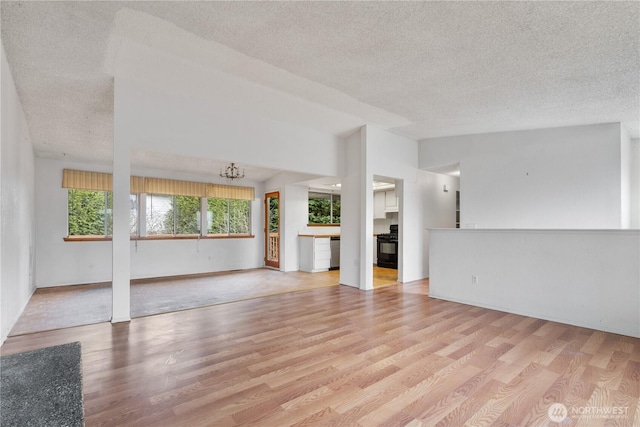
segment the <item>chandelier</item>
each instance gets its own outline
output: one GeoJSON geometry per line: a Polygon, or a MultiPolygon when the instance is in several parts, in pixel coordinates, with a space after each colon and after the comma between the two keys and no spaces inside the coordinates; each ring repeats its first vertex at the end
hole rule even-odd
{"type": "Polygon", "coordinates": [[[245,173],[243,169],[241,174],[239,169],[233,162],[225,168],[224,173],[221,168],[219,176],[226,179],[228,181],[238,180],[244,178],[245,173]]]}

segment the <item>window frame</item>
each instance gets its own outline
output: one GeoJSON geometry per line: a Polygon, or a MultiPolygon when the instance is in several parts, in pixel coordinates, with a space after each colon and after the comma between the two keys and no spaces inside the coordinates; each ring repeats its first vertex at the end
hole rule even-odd
{"type": "MultiPolygon", "coordinates": [[[[168,238],[177,237],[202,236],[202,225],[201,214],[202,216],[201,198],[194,196],[169,195],[152,193],[141,193],[140,196],[144,195],[146,201],[145,204],[145,220],[144,224],[145,228],[144,236],[140,235],[142,234],[139,228],[137,238],[148,238],[161,237],[168,238]],[[149,234],[147,211],[149,196],[153,201],[153,196],[164,197],[170,198],[169,199],[170,210],[172,210],[172,218],[171,223],[172,233],[163,233],[149,234]],[[196,214],[196,222],[198,225],[198,229],[197,233],[177,233],[178,221],[180,214],[177,199],[180,197],[188,197],[197,198],[200,206],[196,214]]],[[[140,218],[140,213],[138,213],[138,223],[140,218]]]]}
{"type": "Polygon", "coordinates": [[[67,201],[66,228],[67,232],[66,239],[93,239],[97,240],[102,239],[110,239],[112,235],[109,233],[109,229],[112,228],[113,216],[112,209],[109,208],[109,200],[112,200],[112,192],[101,190],[92,190],[68,188],[67,191],[67,201]],[[73,191],[90,192],[103,195],[104,202],[101,210],[103,221],[102,228],[103,233],[99,235],[97,234],[86,234],[70,235],[70,214],[69,205],[71,193],[73,191]]]}
{"type": "MultiPolygon", "coordinates": [[[[313,223],[309,221],[309,203],[307,210],[307,226],[312,227],[336,227],[342,224],[339,222],[334,222],[334,196],[339,197],[340,203],[340,215],[341,213],[341,194],[333,191],[326,191],[315,189],[313,189],[308,192],[307,199],[307,204],[309,200],[309,196],[311,193],[324,194],[329,195],[329,202],[330,200],[329,210],[330,214],[329,214],[331,222],[327,223],[313,223]]],[[[341,221],[341,214],[340,219],[341,221]]]]}
{"type": "MultiPolygon", "coordinates": [[[[175,204],[176,197],[182,196],[155,194],[139,193],[130,195],[136,196],[136,225],[134,233],[130,233],[130,240],[148,240],[217,239],[240,238],[254,238],[253,229],[253,209],[251,200],[238,199],[218,198],[217,199],[226,201],[226,211],[227,233],[223,234],[209,234],[208,207],[208,197],[199,197],[200,203],[200,208],[198,218],[200,229],[199,233],[189,234],[175,234],[178,215],[178,209],[173,209],[173,228],[174,234],[148,234],[147,223],[147,211],[146,207],[147,201],[146,197],[155,195],[169,197],[171,203],[175,204]],[[248,228],[248,233],[232,233],[230,225],[231,223],[231,202],[235,200],[247,203],[248,213],[247,212],[248,228]],[[203,218],[205,218],[207,228],[203,228],[203,218]],[[140,205],[143,198],[145,199],[144,207],[140,205]],[[144,214],[144,221],[141,220],[141,214],[144,214]],[[142,227],[146,228],[142,234],[142,227]]],[[[62,240],[71,242],[78,241],[112,241],[112,235],[107,233],[110,224],[105,220],[104,230],[106,234],[100,235],[69,235],[69,192],[76,189],[69,188],[67,192],[67,234],[62,240]]],[[[94,190],[81,190],[84,191],[93,191],[97,193],[105,193],[105,201],[103,213],[106,217],[108,208],[109,198],[112,198],[112,192],[108,191],[94,190]]],[[[112,211],[108,216],[112,222],[112,211]]]]}
{"type": "Polygon", "coordinates": [[[252,230],[253,232],[252,221],[252,204],[250,200],[225,198],[209,197],[203,198],[206,202],[202,204],[204,209],[203,214],[207,221],[206,234],[202,235],[209,238],[223,238],[246,237],[253,237],[252,230]],[[209,199],[220,200],[226,201],[226,233],[209,233],[210,226],[209,221],[209,199]],[[233,200],[246,202],[248,207],[248,233],[231,233],[231,203],[233,200]]]}

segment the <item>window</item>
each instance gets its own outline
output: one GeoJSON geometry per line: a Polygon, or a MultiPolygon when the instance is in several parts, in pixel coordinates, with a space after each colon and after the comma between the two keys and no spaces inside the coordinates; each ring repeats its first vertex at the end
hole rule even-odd
{"type": "Polygon", "coordinates": [[[308,214],[309,224],[340,224],[340,195],[336,194],[317,192],[309,192],[308,207],[309,205],[308,214]]]}
{"type": "Polygon", "coordinates": [[[174,196],[173,201],[174,225],[175,235],[200,234],[200,198],[191,196],[174,196]]]}
{"type": "Polygon", "coordinates": [[[129,231],[130,235],[135,236],[139,235],[138,224],[138,195],[134,194],[130,194],[130,208],[129,227],[129,231]]]}
{"type": "Polygon", "coordinates": [[[250,201],[246,200],[223,199],[217,198],[207,198],[207,214],[208,228],[207,233],[213,235],[250,235],[251,231],[251,222],[250,201]]]}
{"type": "Polygon", "coordinates": [[[147,206],[146,213],[147,235],[179,235],[200,234],[200,198],[191,196],[170,196],[151,194],[146,195],[146,202],[147,206]]]}
{"type": "Polygon", "coordinates": [[[103,191],[82,190],[68,189],[68,236],[108,236],[112,234],[113,225],[112,218],[112,197],[111,192],[103,191]]]}
{"type": "MultiPolygon", "coordinates": [[[[107,237],[112,235],[113,229],[113,218],[112,214],[113,202],[112,193],[107,191],[99,191],[68,189],[68,236],[94,236],[107,237]]],[[[130,216],[129,227],[131,235],[137,235],[137,214],[138,208],[137,195],[132,194],[130,197],[130,216]]]]}
{"type": "Polygon", "coordinates": [[[147,235],[173,234],[173,214],[170,215],[171,220],[167,223],[168,214],[171,209],[171,204],[172,196],[156,195],[147,194],[146,197],[146,225],[147,235]]]}
{"type": "Polygon", "coordinates": [[[251,229],[250,224],[251,226],[250,203],[246,200],[229,200],[229,234],[233,235],[244,234],[250,234],[251,229]]]}
{"type": "MultiPolygon", "coordinates": [[[[255,200],[253,187],[245,187],[147,177],[130,176],[129,219],[129,232],[132,237],[149,236],[174,237],[210,235],[217,236],[251,236],[251,202],[255,200]]],[[[62,188],[68,189],[68,240],[88,240],[72,238],[78,236],[90,236],[96,238],[112,237],[113,231],[113,217],[112,174],[108,173],[63,169],[62,188]]]]}

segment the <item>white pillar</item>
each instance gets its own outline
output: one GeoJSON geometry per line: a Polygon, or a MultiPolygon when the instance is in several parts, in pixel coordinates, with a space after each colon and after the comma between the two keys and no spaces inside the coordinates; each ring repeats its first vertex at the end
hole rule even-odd
{"type": "Polygon", "coordinates": [[[369,158],[369,145],[367,139],[367,126],[364,126],[361,132],[360,161],[360,223],[361,227],[360,238],[360,290],[373,290],[373,285],[373,200],[373,176],[371,169],[369,158]]]}
{"type": "MultiPolygon", "coordinates": [[[[114,108],[113,172],[113,228],[112,251],[112,323],[130,321],[130,236],[129,232],[130,186],[130,149],[126,139],[118,129],[118,109],[114,108]]],[[[117,83],[115,92],[117,96],[117,83]]]]}

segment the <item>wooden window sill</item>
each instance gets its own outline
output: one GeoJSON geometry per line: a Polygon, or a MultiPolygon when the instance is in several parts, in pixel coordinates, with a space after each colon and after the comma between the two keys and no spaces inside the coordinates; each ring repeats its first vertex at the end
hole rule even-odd
{"type": "Polygon", "coordinates": [[[67,236],[62,239],[66,242],[77,242],[98,241],[112,241],[112,237],[98,236],[67,236]]]}
{"type": "MultiPolygon", "coordinates": [[[[205,236],[189,235],[178,235],[174,236],[168,235],[154,235],[156,236],[138,237],[130,237],[130,240],[134,241],[155,240],[187,240],[210,239],[230,239],[255,238],[255,235],[209,235],[205,236]]],[[[112,241],[112,237],[94,236],[69,236],[62,239],[66,242],[76,242],[99,241],[112,241]]]]}

